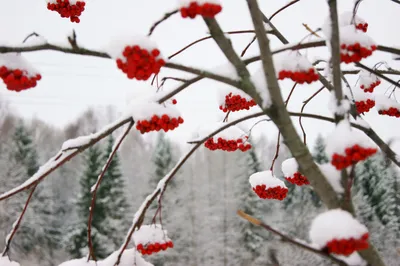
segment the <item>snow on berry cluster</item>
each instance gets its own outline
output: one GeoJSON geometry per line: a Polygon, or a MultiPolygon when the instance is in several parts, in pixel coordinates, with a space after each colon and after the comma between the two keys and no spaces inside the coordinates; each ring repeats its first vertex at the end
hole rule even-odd
{"type": "Polygon", "coordinates": [[[165,250],[169,248],[173,248],[173,242],[168,238],[166,229],[165,231],[160,224],[153,224],[151,225],[142,225],[138,230],[134,232],[133,237],[134,242],[138,251],[145,255],[149,255],[160,252],[161,250],[165,250]]]}
{"type": "Polygon", "coordinates": [[[136,129],[139,130],[142,134],[147,133],[153,131],[158,131],[162,130],[166,132],[173,130],[183,123],[184,121],[180,114],[179,110],[172,106],[164,106],[163,104],[159,104],[155,102],[148,102],[144,101],[142,102],[136,101],[132,104],[131,104],[128,110],[136,123],[136,129]]]}
{"type": "Polygon", "coordinates": [[[369,247],[368,240],[369,236],[367,228],[356,220],[350,213],[340,209],[333,209],[318,215],[313,221],[309,233],[310,238],[313,244],[318,248],[334,254],[348,256],[352,254],[353,252],[365,249],[369,247]]]}
{"type": "Polygon", "coordinates": [[[222,11],[222,7],[219,0],[180,0],[180,11],[182,18],[189,18],[193,19],[198,15],[208,18],[212,18],[222,11]]]}
{"type": "Polygon", "coordinates": [[[296,51],[290,51],[276,56],[275,67],[277,71],[279,80],[283,80],[287,78],[291,79],[291,80],[300,84],[308,83],[309,84],[319,79],[319,75],[310,62],[306,58],[296,51]]]}
{"type": "Polygon", "coordinates": [[[299,172],[299,167],[297,162],[295,158],[291,158],[284,161],[281,166],[282,167],[282,171],[286,180],[293,184],[300,186],[305,185],[309,185],[309,183],[308,179],[299,172]]]}
{"type": "Polygon", "coordinates": [[[55,11],[60,14],[62,18],[69,18],[71,22],[79,23],[80,21],[79,17],[85,9],[85,0],[47,0],[47,9],[52,10],[50,11],[55,11]]]}
{"type": "MultiPolygon", "coordinates": [[[[246,133],[238,127],[234,125],[227,128],[208,139],[204,144],[206,148],[213,151],[220,150],[229,152],[240,151],[244,152],[252,148],[252,145],[248,141],[248,137],[246,133]]],[[[198,136],[203,138],[207,136],[216,130],[224,126],[225,124],[221,122],[211,123],[198,129],[198,136]]]]}
{"type": "Polygon", "coordinates": [[[0,77],[6,85],[8,90],[18,92],[32,88],[36,86],[38,81],[41,79],[41,76],[36,69],[35,70],[26,59],[22,56],[18,54],[14,53],[7,53],[5,54],[0,54],[0,77]]]}
{"type": "Polygon", "coordinates": [[[365,33],[368,29],[368,23],[363,19],[356,15],[354,15],[352,11],[346,11],[348,12],[343,12],[339,17],[339,26],[342,27],[353,25],[356,29],[361,31],[365,33]]]}
{"type": "Polygon", "coordinates": [[[237,89],[231,88],[228,90],[221,90],[220,96],[219,99],[219,108],[224,112],[234,112],[242,110],[249,110],[251,107],[256,106],[256,102],[248,95],[242,91],[237,89]]]}
{"type": "Polygon", "coordinates": [[[145,36],[135,36],[128,39],[121,40],[116,37],[117,41],[113,41],[108,48],[108,53],[116,60],[117,66],[122,72],[126,74],[129,79],[148,80],[152,74],[158,74],[160,70],[166,63],[155,43],[145,36]]]}
{"type": "Polygon", "coordinates": [[[346,120],[341,120],[343,121],[339,122],[335,129],[330,135],[326,146],[326,150],[327,154],[331,159],[331,164],[337,168],[335,169],[341,170],[346,168],[357,163],[357,162],[362,161],[369,157],[373,155],[377,152],[377,148],[375,148],[368,138],[360,132],[351,129],[350,123],[346,120]]]}
{"type": "Polygon", "coordinates": [[[379,86],[381,83],[381,82],[378,77],[374,74],[363,70],[361,70],[359,78],[359,84],[361,89],[365,91],[363,92],[368,92],[372,93],[374,91],[375,87],[379,86]]]}
{"type": "Polygon", "coordinates": [[[358,112],[358,113],[362,114],[371,111],[369,110],[375,106],[375,102],[374,95],[369,93],[365,93],[357,89],[356,89],[352,91],[354,98],[356,108],[358,112]]]}
{"type": "Polygon", "coordinates": [[[374,41],[365,33],[354,28],[352,24],[348,26],[342,27],[340,28],[341,56],[341,61],[347,64],[354,62],[358,62],[365,58],[369,57],[375,51],[377,47],[374,41]]]}
{"type": "Polygon", "coordinates": [[[379,114],[381,115],[385,115],[395,117],[397,118],[400,117],[400,105],[398,102],[383,95],[378,95],[380,96],[376,98],[376,110],[377,108],[379,114]]]}
{"type": "Polygon", "coordinates": [[[254,192],[262,199],[270,199],[283,200],[287,196],[288,190],[284,182],[277,178],[273,176],[272,171],[263,171],[252,174],[249,178],[249,181],[254,192]]]}
{"type": "Polygon", "coordinates": [[[337,170],[334,166],[329,163],[324,163],[326,164],[317,164],[317,165],[321,171],[336,193],[341,194],[344,192],[344,189],[341,183],[341,171],[337,170]]]}

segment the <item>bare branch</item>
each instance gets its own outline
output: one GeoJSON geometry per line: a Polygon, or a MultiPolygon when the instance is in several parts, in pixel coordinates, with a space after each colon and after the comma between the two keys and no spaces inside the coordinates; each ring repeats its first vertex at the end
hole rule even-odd
{"type": "Polygon", "coordinates": [[[398,82],[396,82],[389,78],[385,76],[381,73],[364,65],[364,64],[358,62],[354,64],[356,65],[356,66],[365,70],[376,75],[377,76],[388,82],[396,87],[400,86],[399,85],[398,82]]]}
{"type": "Polygon", "coordinates": [[[88,241],[89,253],[88,260],[89,262],[91,256],[96,262],[96,258],[94,252],[91,234],[92,221],[94,213],[96,198],[97,192],[100,185],[104,176],[110,165],[115,155],[123,141],[130,131],[134,124],[133,119],[128,125],[124,132],[122,134],[115,142],[115,144],[107,160],[107,161],[102,170],[92,190],[92,197],[89,214],[88,223],[88,241]]]}
{"type": "Polygon", "coordinates": [[[16,222],[13,225],[13,227],[11,231],[6,240],[6,245],[4,250],[3,251],[2,255],[3,257],[8,254],[8,252],[10,248],[11,243],[21,223],[28,206],[33,195],[37,186],[37,184],[33,186],[22,211],[16,222]]]}
{"type": "Polygon", "coordinates": [[[281,8],[279,9],[270,16],[269,19],[270,21],[277,15],[281,12],[293,5],[299,2],[301,0],[294,0],[290,2],[281,8]]]}
{"type": "Polygon", "coordinates": [[[148,36],[151,36],[157,26],[168,19],[169,18],[175,14],[179,12],[179,10],[173,10],[173,11],[166,13],[161,19],[154,23],[152,27],[151,27],[149,31],[148,36]]]}
{"type": "Polygon", "coordinates": [[[247,214],[241,210],[238,210],[237,213],[240,216],[253,224],[261,227],[278,236],[282,238],[282,240],[296,246],[328,259],[342,266],[348,266],[348,264],[343,261],[338,259],[323,251],[298,241],[282,233],[259,220],[248,214],[247,214]]]}

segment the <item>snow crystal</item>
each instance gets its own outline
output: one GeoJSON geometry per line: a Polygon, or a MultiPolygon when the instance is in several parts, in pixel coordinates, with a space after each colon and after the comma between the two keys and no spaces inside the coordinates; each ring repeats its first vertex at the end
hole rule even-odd
{"type": "Polygon", "coordinates": [[[133,239],[136,246],[140,244],[147,245],[145,244],[152,243],[157,243],[155,242],[162,243],[170,241],[172,241],[168,238],[167,233],[167,231],[163,229],[161,225],[159,224],[154,224],[150,225],[142,225],[139,230],[135,231],[133,235],[133,239]]]}
{"type": "Polygon", "coordinates": [[[169,117],[176,118],[180,117],[181,115],[180,111],[175,107],[173,106],[165,106],[161,104],[154,102],[150,102],[146,103],[146,102],[137,101],[136,104],[134,101],[127,109],[125,113],[130,114],[135,121],[142,120],[149,120],[155,115],[159,116],[160,117],[163,115],[168,115],[169,117]]]}
{"type": "Polygon", "coordinates": [[[19,69],[23,71],[29,77],[33,77],[40,73],[30,64],[28,60],[24,59],[26,58],[21,55],[16,53],[3,53],[5,54],[0,54],[0,67],[3,66],[13,70],[15,69],[19,69]]]}
{"type": "Polygon", "coordinates": [[[331,96],[328,105],[329,110],[334,114],[336,114],[342,116],[349,112],[351,105],[350,101],[346,99],[342,99],[340,102],[340,105],[337,104],[337,100],[336,98],[335,91],[331,91],[331,96]]]}
{"type": "Polygon", "coordinates": [[[218,94],[217,99],[219,107],[220,105],[225,106],[225,98],[230,92],[234,97],[234,95],[238,95],[247,100],[247,101],[251,101],[252,99],[253,98],[246,93],[241,90],[234,87],[228,87],[230,88],[225,87],[218,89],[218,94]]]}
{"type": "Polygon", "coordinates": [[[20,264],[16,262],[11,261],[8,256],[3,256],[5,257],[0,256],[0,265],[3,266],[20,266],[20,264]]]}
{"type": "Polygon", "coordinates": [[[252,174],[249,178],[249,181],[252,187],[255,187],[259,185],[266,185],[266,189],[270,188],[279,187],[287,188],[284,182],[277,178],[273,176],[273,175],[272,171],[268,170],[269,171],[263,171],[252,174]]]}
{"type": "Polygon", "coordinates": [[[345,262],[350,266],[367,266],[367,262],[362,259],[360,255],[356,252],[355,252],[348,256],[347,257],[345,256],[335,255],[333,254],[335,257],[345,262]]]}
{"type": "Polygon", "coordinates": [[[298,71],[307,71],[312,68],[313,68],[313,66],[307,58],[299,53],[298,51],[285,51],[287,52],[280,53],[274,56],[274,60],[275,66],[276,71],[279,72],[283,70],[295,72],[298,71]]]}
{"type": "MultiPolygon", "coordinates": [[[[104,48],[104,51],[108,53],[113,59],[119,59],[124,60],[123,52],[126,46],[131,46],[138,45],[141,49],[145,49],[149,51],[153,50],[154,49],[158,49],[156,43],[146,36],[132,35],[134,36],[124,36],[122,35],[112,39],[107,47],[104,48]]],[[[163,59],[166,60],[162,55],[161,51],[160,50],[160,54],[157,58],[163,59]]]]}
{"type": "Polygon", "coordinates": [[[359,116],[357,116],[356,119],[353,119],[353,117],[351,117],[351,122],[358,125],[363,127],[367,129],[371,128],[369,124],[367,123],[369,122],[367,122],[359,116]]]}
{"type": "Polygon", "coordinates": [[[327,179],[327,180],[331,185],[333,187],[334,191],[340,194],[344,192],[344,189],[341,183],[341,171],[339,171],[333,166],[329,163],[324,164],[318,165],[321,171],[327,179]]]}
{"type": "MultiPolygon", "coordinates": [[[[352,11],[349,11],[341,13],[338,18],[340,27],[352,25],[353,17],[353,13],[352,11]]],[[[365,24],[367,22],[356,14],[354,17],[354,23],[353,25],[361,24],[365,24]]]]}
{"type": "MultiPolygon", "coordinates": [[[[339,31],[340,31],[345,27],[350,27],[354,29],[356,29],[354,24],[351,23],[353,18],[353,13],[352,11],[348,11],[343,13],[338,16],[339,28],[340,26],[339,31]]],[[[321,28],[326,38],[329,40],[331,39],[332,24],[331,21],[330,16],[328,16],[323,24],[322,28],[321,28]]],[[[362,23],[362,24],[367,23],[363,19],[356,15],[355,18],[354,23],[355,21],[356,25],[362,23]]]]}
{"type": "Polygon", "coordinates": [[[377,76],[374,74],[364,70],[361,70],[359,76],[360,74],[359,85],[362,86],[362,85],[366,88],[370,87],[371,84],[379,80],[377,76]]]}
{"type": "Polygon", "coordinates": [[[349,45],[357,43],[364,47],[371,47],[372,45],[376,45],[376,44],[371,37],[367,34],[361,31],[356,29],[354,26],[350,25],[350,26],[341,27],[340,30],[340,43],[343,44],[349,45]]]}
{"type": "Polygon", "coordinates": [[[251,77],[251,79],[259,95],[262,100],[262,108],[266,109],[267,108],[272,104],[271,100],[265,76],[263,67],[260,67],[260,69],[254,73],[251,77]]]}
{"type": "Polygon", "coordinates": [[[338,123],[336,127],[333,131],[328,137],[327,141],[326,150],[328,157],[332,157],[336,153],[340,154],[344,154],[346,148],[352,147],[357,144],[362,147],[367,148],[372,148],[377,146],[371,142],[369,138],[365,136],[365,134],[357,130],[352,130],[350,124],[348,120],[343,120],[338,123]]]}
{"type": "Polygon", "coordinates": [[[212,68],[210,72],[211,72],[218,75],[230,78],[234,80],[240,80],[240,78],[237,72],[235,67],[229,62],[228,63],[212,68]]]}
{"type": "Polygon", "coordinates": [[[358,239],[362,237],[365,233],[368,233],[368,229],[354,218],[351,214],[343,210],[339,209],[333,209],[318,215],[312,222],[309,234],[311,241],[319,247],[320,249],[325,247],[327,243],[334,239],[348,239],[353,238],[358,239]]]}
{"type": "Polygon", "coordinates": [[[38,36],[34,35],[30,37],[26,40],[26,42],[21,45],[24,46],[36,46],[43,45],[48,43],[46,39],[42,36],[40,35],[38,36]]]}
{"type": "Polygon", "coordinates": [[[281,169],[282,167],[282,171],[285,177],[293,177],[296,172],[298,172],[298,164],[295,158],[291,158],[286,160],[282,163],[281,169]]]}
{"type": "MultiPolygon", "coordinates": [[[[236,125],[233,125],[229,127],[220,132],[213,136],[213,137],[216,141],[218,138],[222,138],[226,140],[233,140],[242,139],[248,135],[236,125]]],[[[206,125],[198,126],[200,127],[196,130],[197,134],[197,138],[200,140],[203,139],[208,136],[215,131],[222,127],[226,125],[226,123],[220,122],[216,122],[212,123],[207,123],[206,125]]]]}
{"type": "Polygon", "coordinates": [[[375,101],[375,106],[378,111],[383,110],[387,110],[392,107],[400,110],[400,104],[394,100],[384,95],[377,95],[375,101]]]}
{"type": "MultiPolygon", "coordinates": [[[[114,266],[117,260],[120,251],[115,251],[109,256],[103,260],[100,260],[96,262],[92,260],[88,262],[86,257],[84,258],[71,260],[60,264],[59,266],[114,266]]],[[[128,249],[124,251],[124,252],[121,258],[119,266],[130,266],[134,265],[139,266],[154,266],[154,265],[144,260],[141,254],[134,249],[128,249]]],[[[13,266],[15,265],[10,265],[13,266]]]]}

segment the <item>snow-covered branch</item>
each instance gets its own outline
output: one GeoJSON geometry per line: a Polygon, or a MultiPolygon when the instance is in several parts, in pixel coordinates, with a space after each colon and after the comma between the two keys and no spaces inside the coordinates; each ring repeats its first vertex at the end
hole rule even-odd
{"type": "Polygon", "coordinates": [[[243,210],[239,210],[238,209],[237,214],[248,221],[257,226],[259,226],[280,237],[281,237],[284,242],[287,242],[303,249],[324,257],[342,266],[348,266],[348,264],[341,260],[336,258],[321,250],[315,248],[303,242],[298,241],[286,235],[257,219],[242,211],[243,210]]]}

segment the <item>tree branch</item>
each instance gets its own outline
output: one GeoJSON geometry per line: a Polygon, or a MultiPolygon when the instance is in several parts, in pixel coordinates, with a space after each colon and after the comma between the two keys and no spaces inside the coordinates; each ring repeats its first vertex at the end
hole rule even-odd
{"type": "Polygon", "coordinates": [[[151,36],[157,26],[168,19],[169,18],[175,14],[179,12],[179,10],[174,10],[165,14],[164,15],[160,20],[156,21],[150,29],[148,35],[149,36],[151,36]]]}
{"type": "Polygon", "coordinates": [[[237,213],[240,216],[244,219],[257,226],[259,226],[278,236],[282,238],[282,240],[303,249],[328,259],[342,266],[348,266],[348,264],[341,260],[336,258],[321,250],[312,247],[296,240],[282,233],[259,220],[247,214],[241,210],[238,210],[237,213]]]}
{"type": "Polygon", "coordinates": [[[92,198],[90,207],[89,211],[88,226],[88,240],[89,254],[87,262],[88,261],[89,261],[91,256],[96,262],[96,257],[95,257],[91,234],[92,221],[94,213],[96,198],[97,193],[98,189],[99,188],[103,178],[111,163],[115,155],[123,141],[130,131],[134,124],[133,119],[128,125],[127,127],[121,136],[116,140],[114,145],[105,165],[104,166],[96,182],[92,188],[92,198]]]}
{"type": "Polygon", "coordinates": [[[4,250],[3,251],[2,255],[3,257],[7,255],[10,248],[11,243],[21,223],[28,206],[33,195],[37,186],[37,184],[33,186],[22,211],[16,222],[13,225],[13,227],[9,235],[7,236],[6,241],[6,245],[4,250]]]}

